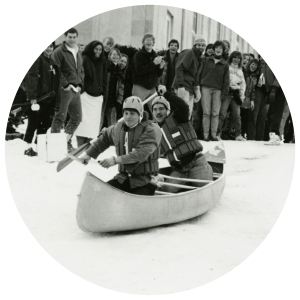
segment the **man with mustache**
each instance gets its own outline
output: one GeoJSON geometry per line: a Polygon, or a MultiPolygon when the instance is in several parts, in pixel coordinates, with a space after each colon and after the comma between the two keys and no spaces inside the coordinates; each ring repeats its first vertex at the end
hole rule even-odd
{"type": "MultiPolygon", "coordinates": [[[[160,128],[162,133],[161,148],[162,153],[166,156],[170,164],[173,168],[172,172],[169,176],[181,178],[213,180],[213,172],[211,167],[207,162],[205,157],[201,152],[203,148],[201,144],[197,139],[197,136],[193,127],[189,119],[189,105],[181,98],[167,91],[165,86],[159,85],[158,90],[161,96],[156,97],[152,103],[152,110],[153,116],[160,128]],[[174,111],[170,112],[170,103],[175,107],[174,111]]],[[[173,186],[163,186],[161,190],[165,192],[175,193],[180,189],[173,186]]],[[[170,179],[166,179],[168,183],[178,183],[178,181],[170,179]]],[[[201,187],[201,183],[193,183],[194,186],[201,187]]]]}

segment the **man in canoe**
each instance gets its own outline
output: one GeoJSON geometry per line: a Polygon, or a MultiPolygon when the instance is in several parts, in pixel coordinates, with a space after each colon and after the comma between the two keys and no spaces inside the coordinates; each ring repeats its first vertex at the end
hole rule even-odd
{"type": "Polygon", "coordinates": [[[103,152],[111,146],[115,146],[116,150],[117,156],[98,161],[100,165],[106,169],[118,164],[119,168],[119,173],[111,180],[107,182],[111,186],[130,193],[141,195],[154,195],[157,186],[151,183],[152,177],[158,175],[158,159],[160,155],[160,145],[162,134],[158,125],[152,121],[148,120],[148,114],[143,109],[143,104],[140,98],[133,96],[125,99],[123,103],[123,114],[124,120],[113,125],[106,129],[94,144],[87,150],[85,155],[80,158],[83,164],[87,164],[91,158],[95,159],[103,152]]]}
{"type": "MultiPolygon", "coordinates": [[[[181,98],[167,91],[165,86],[160,85],[157,90],[161,96],[156,97],[152,103],[152,110],[154,118],[160,127],[163,136],[161,142],[161,150],[168,160],[173,169],[170,175],[171,177],[203,180],[213,180],[213,172],[211,167],[207,162],[205,157],[201,152],[203,148],[201,144],[197,139],[196,133],[189,119],[189,105],[181,98]],[[174,111],[170,112],[170,102],[174,108],[175,107],[174,111]]],[[[164,185],[160,190],[166,192],[175,193],[180,189],[177,187],[164,185]]],[[[178,180],[171,179],[167,179],[167,183],[178,183],[178,180]]],[[[202,187],[201,183],[193,182],[193,186],[202,187]]],[[[182,180],[180,184],[184,184],[184,180],[182,180]]]]}

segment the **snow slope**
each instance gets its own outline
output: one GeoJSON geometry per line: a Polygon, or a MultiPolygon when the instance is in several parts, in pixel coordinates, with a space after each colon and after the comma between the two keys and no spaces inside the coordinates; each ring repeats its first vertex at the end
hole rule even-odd
{"type": "MultiPolygon", "coordinates": [[[[100,286],[117,291],[136,294],[163,294],[184,291],[207,283],[227,273],[246,259],[261,243],[273,227],[282,209],[288,194],[293,174],[295,151],[295,144],[287,144],[278,147],[266,146],[261,142],[244,142],[224,141],[227,160],[227,183],[219,204],[205,215],[178,224],[124,233],[104,234],[90,234],[82,232],[77,226],[75,216],[77,197],[85,173],[87,169],[104,180],[110,180],[116,171],[116,167],[106,170],[95,164],[84,166],[74,162],[59,173],[55,172],[57,163],[48,164],[35,157],[27,157],[23,155],[24,142],[20,140],[6,141],[6,161],[8,178],[15,203],[24,221],[35,238],[52,257],[68,269],[83,278],[100,286]]],[[[115,154],[111,147],[99,157],[105,158],[115,154]]],[[[205,151],[217,143],[203,143],[205,151]]]]}

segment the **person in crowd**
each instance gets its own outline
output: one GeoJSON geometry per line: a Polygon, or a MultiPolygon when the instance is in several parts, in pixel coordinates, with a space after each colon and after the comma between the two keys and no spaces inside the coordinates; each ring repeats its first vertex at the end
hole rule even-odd
{"type": "Polygon", "coordinates": [[[123,101],[124,99],[125,89],[128,89],[128,86],[126,85],[130,85],[132,81],[132,79],[128,77],[127,73],[128,67],[128,62],[129,60],[127,55],[122,53],[121,52],[121,57],[118,63],[119,66],[121,70],[123,76],[123,80],[120,83],[122,89],[123,95],[123,97],[119,97],[119,98],[116,104],[116,109],[117,119],[119,119],[121,118],[123,114],[122,109],[123,101]]]}
{"type": "Polygon", "coordinates": [[[253,53],[249,53],[250,59],[250,60],[255,58],[255,55],[253,53]]]}
{"type": "Polygon", "coordinates": [[[217,136],[217,132],[219,120],[219,115],[221,104],[221,102],[225,101],[227,97],[229,89],[229,66],[222,56],[225,46],[222,41],[216,41],[214,44],[213,49],[215,53],[213,57],[207,57],[203,59],[203,63],[199,77],[202,98],[201,99],[201,103],[203,111],[203,130],[204,140],[207,141],[211,140],[216,141],[218,140],[217,136]]]}
{"type": "Polygon", "coordinates": [[[195,40],[192,49],[187,49],[181,52],[178,57],[176,62],[175,71],[175,75],[173,85],[176,95],[186,101],[189,106],[189,118],[192,117],[194,102],[196,103],[200,101],[201,95],[199,81],[198,82],[201,63],[201,57],[206,47],[206,43],[202,36],[198,36],[195,40]]]}
{"type": "Polygon", "coordinates": [[[250,53],[243,53],[242,69],[244,73],[246,70],[246,68],[249,62],[250,62],[250,58],[251,58],[249,54],[250,53]]]}
{"type": "MultiPolygon", "coordinates": [[[[110,52],[108,57],[109,59],[107,63],[107,83],[106,100],[103,109],[102,118],[104,122],[104,114],[107,119],[107,126],[109,127],[117,122],[117,106],[122,105],[124,92],[124,86],[123,82],[124,78],[124,74],[119,65],[119,61],[121,57],[120,51],[116,48],[112,48],[110,52]]],[[[101,120],[100,128],[102,128],[103,123],[101,120]]]]}
{"type": "MultiPolygon", "coordinates": [[[[54,113],[56,102],[59,103],[60,92],[59,71],[58,66],[52,61],[51,57],[54,47],[54,42],[47,47],[30,68],[25,77],[25,88],[27,95],[27,99],[32,106],[28,110],[28,122],[24,139],[26,143],[26,149],[23,153],[28,156],[36,156],[37,152],[32,147],[32,143],[35,131],[37,135],[40,134],[45,134],[50,127],[54,113]],[[56,94],[37,103],[37,99],[52,92],[56,94]]],[[[37,137],[35,140],[35,145],[37,142],[37,137]]]]}
{"type": "MultiPolygon", "coordinates": [[[[270,69],[267,66],[263,58],[259,56],[258,64],[258,68],[260,73],[258,79],[257,83],[255,87],[254,109],[249,112],[248,126],[248,130],[247,139],[250,140],[263,141],[265,133],[265,127],[267,124],[267,111],[269,105],[266,100],[267,96],[266,77],[265,73],[269,73],[270,69]]],[[[258,62],[252,59],[251,62],[258,62]]],[[[270,74],[266,76],[270,79],[270,74]]]]}
{"type": "Polygon", "coordinates": [[[24,138],[24,134],[17,131],[16,129],[17,129],[19,125],[24,124],[23,118],[28,118],[28,112],[30,108],[24,108],[19,106],[26,104],[24,103],[27,103],[27,97],[25,89],[25,78],[24,78],[21,83],[14,98],[10,113],[8,118],[6,132],[5,140],[12,140],[18,138],[22,139],[24,138]]]}
{"type": "Polygon", "coordinates": [[[280,135],[280,126],[284,110],[284,107],[286,102],[286,98],[282,89],[278,81],[273,73],[267,64],[265,67],[266,81],[266,91],[269,103],[270,103],[268,120],[269,122],[269,144],[275,144],[277,145],[282,143],[280,135]]]}
{"type": "Polygon", "coordinates": [[[213,44],[211,43],[206,46],[206,47],[204,56],[207,57],[213,56],[214,55],[213,44]]]}
{"type": "Polygon", "coordinates": [[[121,45],[117,44],[116,43],[115,48],[119,49],[122,54],[127,56],[127,63],[125,76],[124,83],[124,95],[123,99],[125,99],[131,96],[132,96],[133,82],[132,76],[133,62],[133,58],[138,49],[134,48],[136,47],[121,45]]]}
{"type": "Polygon", "coordinates": [[[162,75],[160,79],[160,84],[165,85],[167,89],[167,91],[172,92],[172,85],[174,80],[175,74],[175,66],[176,60],[179,54],[178,52],[179,48],[179,43],[177,40],[173,39],[168,43],[168,49],[164,54],[163,61],[165,61],[165,65],[164,66],[162,75]]]}
{"type": "MultiPolygon", "coordinates": [[[[165,62],[162,57],[157,55],[157,54],[153,49],[155,42],[155,37],[151,34],[147,34],[143,36],[142,42],[143,46],[141,50],[137,51],[135,55],[134,55],[132,72],[133,78],[133,84],[132,95],[139,97],[143,101],[150,96],[156,92],[156,88],[158,84],[158,78],[162,75],[165,62]]],[[[148,102],[148,108],[151,114],[151,103],[148,102]]]]}
{"type": "Polygon", "coordinates": [[[102,42],[104,49],[104,56],[108,61],[109,54],[111,50],[114,46],[114,39],[111,37],[105,37],[102,42]]]}
{"type": "Polygon", "coordinates": [[[157,186],[152,183],[152,176],[156,176],[159,170],[158,163],[158,159],[160,156],[160,145],[162,134],[158,125],[147,119],[148,114],[143,109],[143,103],[138,97],[133,96],[124,100],[123,107],[123,112],[124,120],[106,129],[96,142],[87,150],[85,155],[80,158],[83,164],[87,164],[91,158],[95,159],[103,152],[111,146],[115,146],[117,155],[118,156],[100,160],[100,165],[105,168],[109,168],[117,164],[119,167],[119,173],[111,180],[106,183],[121,190],[138,195],[154,195],[157,186]]]}
{"type": "MultiPolygon", "coordinates": [[[[183,99],[167,91],[165,86],[159,85],[158,90],[161,95],[154,99],[152,105],[153,114],[154,118],[160,127],[163,134],[161,142],[161,152],[167,157],[168,161],[173,168],[170,176],[172,177],[205,180],[213,180],[213,172],[211,167],[207,162],[205,157],[201,152],[203,148],[200,142],[198,141],[197,136],[189,119],[189,106],[183,99]],[[170,112],[170,102],[175,107],[174,111],[170,112]]],[[[163,192],[176,193],[179,189],[178,187],[164,185],[161,189],[163,192]]],[[[171,179],[167,179],[166,183],[177,183],[178,181],[171,179]]],[[[201,183],[193,182],[193,185],[197,187],[202,187],[201,183]]],[[[180,183],[184,184],[184,180],[180,183]]]]}
{"type": "MultiPolygon", "coordinates": [[[[250,119],[254,120],[253,119],[255,115],[254,113],[255,105],[255,91],[258,80],[260,73],[259,67],[259,63],[257,59],[252,59],[246,66],[244,70],[244,75],[246,84],[245,99],[241,106],[241,114],[242,132],[242,136],[245,137],[246,136],[248,140],[249,138],[248,127],[250,123],[250,122],[254,123],[250,119]]],[[[258,116],[256,115],[255,119],[258,116]]]]}
{"type": "Polygon", "coordinates": [[[230,53],[230,48],[231,46],[228,40],[223,40],[222,42],[224,43],[225,47],[225,49],[222,55],[222,57],[225,61],[229,61],[228,60],[230,53]]]}
{"type": "Polygon", "coordinates": [[[74,27],[65,32],[65,40],[62,45],[54,50],[52,56],[53,61],[57,64],[61,71],[61,99],[60,106],[53,119],[51,132],[56,134],[60,132],[68,113],[70,118],[65,128],[65,133],[67,134],[68,146],[68,151],[74,151],[71,141],[72,136],[80,123],[82,119],[82,111],[80,97],[80,92],[83,86],[83,77],[84,75],[82,57],[81,53],[79,53],[77,44],[78,32],[74,27]]]}
{"type": "Polygon", "coordinates": [[[220,134],[223,128],[222,127],[225,119],[227,115],[228,108],[230,108],[231,124],[235,131],[235,140],[240,141],[246,141],[241,135],[241,126],[240,107],[243,102],[245,98],[245,92],[246,86],[244,77],[242,69],[242,54],[238,51],[233,51],[230,55],[228,60],[229,68],[229,73],[230,85],[229,92],[225,100],[222,102],[219,115],[218,132],[220,134]]]}
{"type": "Polygon", "coordinates": [[[81,53],[84,51],[85,45],[80,43],[78,45],[78,51],[81,53]]]}
{"type": "Polygon", "coordinates": [[[82,120],[75,132],[78,147],[88,142],[92,139],[98,136],[100,127],[103,103],[103,98],[105,95],[107,88],[107,63],[103,53],[103,45],[99,40],[94,40],[88,44],[82,54],[83,58],[84,78],[84,91],[81,95],[82,115],[82,120]]]}

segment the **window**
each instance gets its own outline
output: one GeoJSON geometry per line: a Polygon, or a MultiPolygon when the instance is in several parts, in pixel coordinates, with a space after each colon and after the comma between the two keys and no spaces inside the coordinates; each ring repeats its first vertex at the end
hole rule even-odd
{"type": "Polygon", "coordinates": [[[197,34],[198,18],[198,14],[194,12],[193,19],[193,30],[194,34],[197,34]]]}
{"type": "Polygon", "coordinates": [[[168,48],[168,44],[171,39],[172,39],[173,31],[173,18],[172,14],[168,11],[167,12],[167,18],[166,35],[166,48],[168,48]]]}
{"type": "Polygon", "coordinates": [[[216,38],[217,40],[221,40],[221,25],[218,21],[217,23],[217,27],[216,38]]]}

